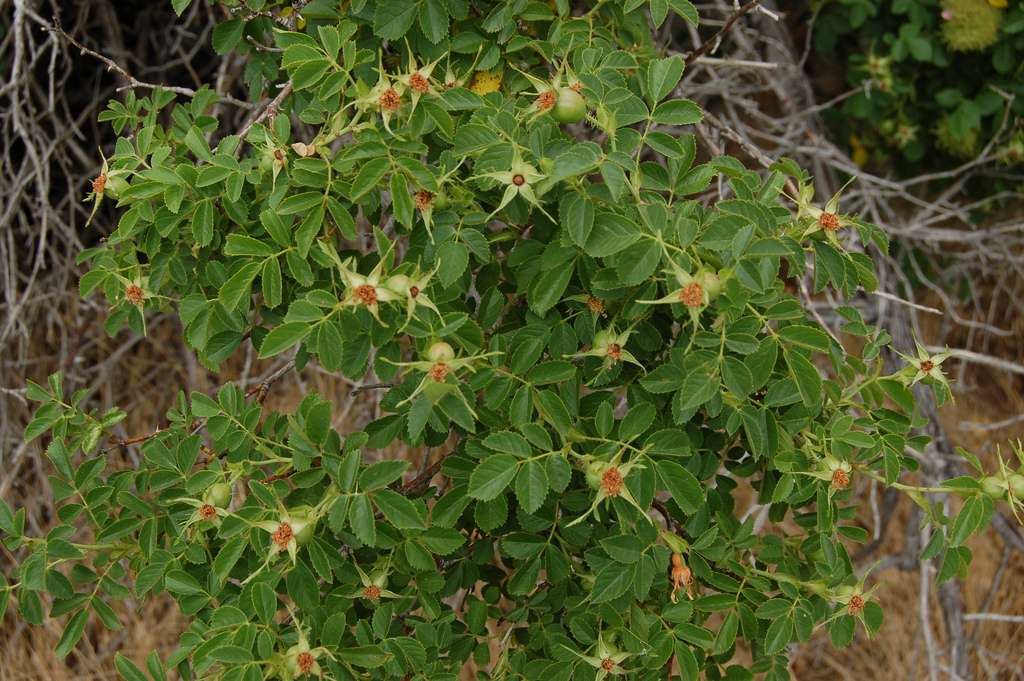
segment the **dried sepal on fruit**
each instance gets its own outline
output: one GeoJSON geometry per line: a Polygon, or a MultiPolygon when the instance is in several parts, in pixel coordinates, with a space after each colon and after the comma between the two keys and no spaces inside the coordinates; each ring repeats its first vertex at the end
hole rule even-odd
{"type": "Polygon", "coordinates": [[[396,77],[396,81],[402,85],[409,93],[411,105],[410,110],[410,115],[414,112],[421,97],[436,94],[432,75],[435,68],[440,61],[440,57],[420,67],[411,47],[407,45],[408,51],[408,61],[407,70],[396,77]]]}
{"type": "Polygon", "coordinates": [[[670,574],[672,585],[672,591],[670,597],[673,603],[678,602],[677,594],[679,590],[684,590],[691,601],[695,598],[695,580],[692,571],[686,564],[681,553],[675,552],[671,556],[671,563],[670,574]]]}

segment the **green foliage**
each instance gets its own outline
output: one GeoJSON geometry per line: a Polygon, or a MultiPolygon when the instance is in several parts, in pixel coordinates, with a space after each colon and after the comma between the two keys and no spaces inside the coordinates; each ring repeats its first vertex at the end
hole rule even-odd
{"type": "Polygon", "coordinates": [[[996,155],[1001,164],[1016,165],[1022,161],[1014,142],[1024,129],[1024,4],[1002,0],[834,0],[825,4],[814,26],[816,51],[839,61],[851,86],[862,89],[826,115],[843,140],[850,138],[858,162],[891,165],[908,174],[933,171],[939,158],[948,166],[961,164],[965,158],[973,158],[991,139],[996,138],[996,155]]]}
{"type": "Polygon", "coordinates": [[[215,368],[248,342],[265,358],[292,352],[298,370],[311,363],[359,382],[370,373],[393,384],[380,401],[381,417],[356,433],[332,429],[332,404],[311,393],[292,414],[275,413],[235,386],[177,397],[164,428],[142,443],[138,467],[118,467],[107,457],[121,410],[92,414],[54,378],[28,392],[40,405],[25,438],[45,437],[59,517],[45,538],[25,535],[24,514],[0,503],[0,534],[22,563],[2,588],[27,622],[43,622],[43,595],[53,600],[47,616],[68,620],[57,652],[72,652],[91,617],[118,628],[113,602],[171,594],[191,623],[168,658],[114,661],[125,680],[160,679],[173,667],[186,679],[453,679],[471,658],[487,679],[663,679],[672,659],[685,679],[721,678],[741,640],[753,657],[750,669],[729,666],[728,678],[788,678],[786,648],[825,625],[837,646],[849,643],[859,625],[871,636],[882,624],[882,610],[851,561],[849,547],[868,538],[855,516],[867,483],[896,487],[920,504],[933,529],[926,555],[941,560],[943,580],[963,573],[971,559],[963,540],[985,526],[999,498],[1015,502],[1021,482],[1012,471],[927,489],[903,481],[928,439],[915,435],[914,384],[950,396],[939,356],[920,350],[894,375],[882,370],[889,334],[867,325],[854,307],[840,307],[852,352],[811,318],[780,272],[802,277],[813,266],[813,289],[845,297],[875,286],[870,255],[849,246],[886,250],[881,229],[839,211],[839,195],[820,205],[807,176],[789,160],[761,174],[726,156],[698,162],[690,125],[702,119],[698,105],[676,96],[684,62],[658,52],[649,22],[697,19],[685,0],[594,4],[584,16],[570,16],[567,3],[445,2],[309,3],[297,18],[286,3],[225,3],[229,17],[212,35],[216,50],[248,53],[255,71],[293,86],[276,111],[239,134],[218,127],[210,90],[174,105],[166,92],[111,105],[109,120],[122,134],[92,197],[118,201],[120,222],[102,246],[83,254],[82,295],[100,290],[112,306],[106,326],[143,332],[146,311],[173,310],[201,362],[215,368]],[[380,460],[379,450],[398,444],[444,459],[414,478],[406,460],[380,460]],[[925,494],[961,494],[964,509],[952,519],[925,494]],[[741,482],[764,511],[750,514],[736,499],[741,482]],[[466,87],[481,70],[497,85],[482,95],[466,87]],[[585,100],[588,127],[559,124],[577,116],[575,95],[585,100]]]}

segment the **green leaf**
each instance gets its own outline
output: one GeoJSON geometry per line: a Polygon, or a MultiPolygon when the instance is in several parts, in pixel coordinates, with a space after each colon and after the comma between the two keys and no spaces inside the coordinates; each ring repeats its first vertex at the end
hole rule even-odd
{"type": "Polygon", "coordinates": [[[632,585],[635,575],[634,567],[613,562],[607,564],[596,576],[590,596],[592,603],[599,604],[613,600],[624,594],[632,585]]]}
{"type": "Polygon", "coordinates": [[[424,0],[419,9],[419,22],[421,30],[430,42],[437,44],[447,36],[449,28],[448,7],[446,0],[424,0]]]}
{"type": "Polygon", "coordinates": [[[697,26],[699,22],[699,15],[694,5],[688,0],[669,0],[670,7],[679,15],[684,18],[687,22],[693,26],[697,26]]]}
{"type": "Polygon", "coordinates": [[[338,658],[342,661],[363,668],[376,668],[385,664],[392,656],[384,651],[378,645],[364,645],[364,646],[345,648],[338,650],[338,658]]]}
{"type": "Polygon", "coordinates": [[[840,648],[845,648],[851,643],[854,637],[856,626],[856,619],[848,615],[844,614],[836,619],[831,621],[828,628],[830,633],[833,646],[840,648]]]}
{"type": "Polygon", "coordinates": [[[827,353],[831,346],[830,338],[825,332],[810,326],[804,325],[790,325],[779,329],[779,335],[782,340],[795,345],[819,352],[827,353]]]}
{"type": "Polygon", "coordinates": [[[214,574],[221,585],[225,584],[229,576],[232,569],[248,546],[248,542],[245,536],[239,535],[228,539],[216,554],[212,566],[214,574]]]}
{"type": "Polygon", "coordinates": [[[651,61],[648,67],[646,82],[647,98],[650,105],[654,106],[672,92],[678,83],[683,73],[685,65],[681,56],[677,54],[667,58],[651,61]]]}
{"type": "Polygon", "coordinates": [[[528,513],[533,513],[541,507],[548,493],[549,483],[547,473],[544,465],[541,461],[533,460],[525,463],[520,469],[515,482],[515,492],[520,506],[528,513]]]}
{"type": "Polygon", "coordinates": [[[276,257],[267,259],[264,264],[260,273],[264,302],[269,308],[274,308],[280,305],[282,301],[283,291],[282,275],[280,265],[276,257]]]}
{"type": "Polygon", "coordinates": [[[306,258],[313,242],[321,230],[323,225],[325,212],[324,208],[322,204],[317,204],[304,215],[298,227],[295,232],[295,239],[297,246],[298,255],[302,258],[306,258]]]}
{"type": "Polygon", "coordinates": [[[207,246],[212,242],[214,233],[215,214],[212,200],[206,200],[197,204],[195,210],[192,220],[192,231],[193,237],[197,245],[201,247],[207,246]]]}
{"type": "Polygon", "coordinates": [[[773,598],[759,605],[754,615],[760,619],[777,619],[786,616],[790,616],[793,608],[793,602],[782,598],[773,598]]]}
{"type": "Polygon", "coordinates": [[[417,15],[418,3],[401,0],[380,0],[377,4],[374,19],[374,34],[386,40],[395,41],[400,39],[409,31],[417,15]]]}
{"type": "Polygon", "coordinates": [[[667,17],[669,7],[668,0],[649,0],[649,4],[652,21],[656,28],[660,28],[667,17]]]}
{"type": "Polygon", "coordinates": [[[962,544],[978,529],[984,518],[984,506],[981,497],[971,497],[965,501],[950,527],[948,540],[949,546],[956,547],[962,544]]]}
{"type": "Polygon", "coordinates": [[[309,191],[289,196],[282,200],[277,208],[277,214],[282,215],[291,215],[305,213],[317,206],[323,205],[324,196],[319,192],[309,191]]]}
{"type": "Polygon", "coordinates": [[[259,262],[250,262],[239,269],[221,288],[218,294],[219,301],[229,310],[234,310],[247,298],[251,295],[252,284],[260,270],[261,266],[259,262]]]}
{"type": "Polygon", "coordinates": [[[421,394],[412,403],[407,414],[407,429],[410,440],[417,441],[433,411],[433,404],[429,398],[425,395],[421,394]]]}
{"type": "Polygon", "coordinates": [[[606,257],[614,254],[630,246],[640,238],[641,232],[639,225],[631,219],[615,213],[605,212],[598,214],[584,250],[589,255],[593,257],[606,257]]]}
{"type": "Polygon", "coordinates": [[[602,155],[601,147],[592,142],[578,143],[571,145],[561,154],[555,158],[552,169],[548,175],[547,182],[553,183],[586,174],[596,168],[602,155]]]}
{"type": "Polygon", "coordinates": [[[570,280],[575,272],[575,263],[571,262],[551,269],[544,272],[532,281],[527,296],[528,303],[532,311],[541,316],[545,315],[553,306],[561,300],[570,280]]]}
{"type": "Polygon", "coordinates": [[[243,664],[249,662],[253,659],[250,651],[239,646],[233,645],[225,645],[216,648],[210,652],[210,658],[219,662],[232,665],[243,664]]]}
{"type": "Polygon", "coordinates": [[[275,591],[266,582],[258,582],[253,585],[252,594],[252,600],[255,612],[262,622],[268,624],[273,621],[278,609],[278,600],[275,591]]]}
{"type": "Polygon", "coordinates": [[[554,392],[550,390],[542,390],[536,394],[536,405],[542,417],[547,421],[564,437],[569,433],[572,427],[572,420],[564,401],[554,392]]]}
{"type": "Polygon", "coordinates": [[[354,202],[376,188],[391,167],[390,159],[385,157],[372,159],[362,165],[351,186],[349,198],[354,202]]]}
{"type": "Polygon", "coordinates": [[[490,449],[500,452],[514,455],[518,457],[528,457],[533,454],[533,450],[529,443],[519,434],[509,431],[499,431],[489,435],[483,440],[483,444],[490,449]]]}
{"type": "Polygon", "coordinates": [[[438,247],[437,260],[439,264],[438,275],[443,285],[448,287],[461,277],[469,263],[469,251],[463,243],[449,241],[438,247]]]}
{"type": "Polygon", "coordinates": [[[668,490],[683,512],[690,514],[696,513],[705,503],[705,491],[703,487],[692,473],[677,463],[671,461],[664,460],[657,462],[657,470],[663,483],[660,487],[668,490]]]}
{"type": "Polygon", "coordinates": [[[575,244],[581,248],[585,247],[593,226],[595,214],[594,204],[582,195],[574,193],[568,193],[561,201],[559,207],[559,220],[561,225],[566,231],[575,244]]]}
{"type": "Polygon", "coordinates": [[[662,258],[662,247],[655,240],[645,240],[633,244],[615,257],[616,265],[616,271],[621,279],[620,284],[624,286],[634,286],[645,282],[654,273],[662,258]]]}
{"type": "Polygon", "coordinates": [[[366,494],[360,494],[352,497],[352,503],[349,514],[349,521],[355,535],[365,544],[369,546],[374,546],[376,542],[376,526],[371,503],[366,494]]]}
{"type": "Polygon", "coordinates": [[[710,400],[718,391],[719,383],[717,379],[700,372],[693,372],[686,377],[680,392],[682,396],[680,405],[683,410],[695,409],[710,400]]]}
{"type": "Polygon", "coordinates": [[[383,488],[400,479],[409,466],[409,461],[402,459],[379,461],[365,468],[359,476],[359,486],[362,491],[371,491],[383,488]]]}
{"type": "Polygon", "coordinates": [[[441,527],[431,527],[419,537],[420,542],[427,546],[430,551],[438,555],[447,555],[452,553],[463,545],[466,541],[466,537],[458,531],[453,529],[441,527]]]}
{"type": "Polygon", "coordinates": [[[570,362],[559,360],[554,360],[541,363],[533,367],[529,372],[526,377],[529,382],[536,386],[559,383],[573,379],[577,368],[570,362]]]}
{"type": "Polygon", "coordinates": [[[183,570],[178,569],[169,571],[165,577],[165,585],[168,591],[176,594],[188,596],[205,593],[204,589],[195,578],[183,570]]]}
{"type": "Polygon", "coordinates": [[[387,489],[383,489],[373,493],[373,501],[388,520],[396,527],[400,529],[425,529],[425,520],[419,513],[415,504],[404,496],[387,489]]]}
{"type": "Polygon", "coordinates": [[[272,357],[288,349],[303,340],[312,328],[310,324],[303,322],[288,322],[276,327],[265,337],[260,348],[260,358],[272,357]]]}
{"type": "Polygon", "coordinates": [[[212,45],[216,53],[220,55],[224,55],[234,50],[242,38],[245,26],[245,22],[239,19],[233,19],[216,24],[212,34],[212,45]]]}
{"type": "Polygon", "coordinates": [[[601,540],[601,545],[611,558],[619,563],[632,564],[640,560],[645,547],[643,542],[637,536],[633,535],[621,534],[623,535],[614,535],[601,540]]]}
{"type": "Polygon", "coordinates": [[[784,355],[792,377],[796,383],[804,405],[809,408],[813,408],[820,403],[822,396],[822,381],[819,373],[810,360],[798,352],[785,348],[784,355]]]}
{"type": "Polygon", "coordinates": [[[793,637],[794,632],[793,621],[790,617],[779,617],[770,624],[767,631],[765,639],[765,654],[770,655],[781,652],[793,637]]]}
{"type": "Polygon", "coordinates": [[[476,467],[469,479],[469,496],[480,501],[488,501],[494,499],[504,491],[516,475],[518,462],[514,457],[508,454],[495,454],[489,456],[476,467]]]}
{"type": "Polygon", "coordinates": [[[128,681],[149,681],[144,673],[133,663],[126,657],[119,653],[115,653],[114,664],[115,668],[123,680],[128,681]]]}
{"type": "Polygon", "coordinates": [[[703,120],[703,113],[697,104],[687,99],[665,101],[657,106],[652,114],[652,119],[658,124],[678,126],[695,124],[703,120]]]}
{"type": "Polygon", "coordinates": [[[224,247],[224,254],[230,256],[249,256],[264,257],[273,255],[276,252],[274,248],[263,242],[247,235],[234,233],[227,236],[224,247]]]}
{"type": "MultiPolygon", "coordinates": [[[[64,629],[60,639],[56,645],[55,652],[58,659],[63,660],[70,652],[81,638],[88,620],[88,610],[84,608],[73,615],[68,622],[64,629]]],[[[6,600],[7,596],[5,593],[4,597],[6,600]]]]}
{"type": "Polygon", "coordinates": [[[639,436],[649,428],[654,421],[656,414],[656,410],[653,404],[649,403],[641,403],[632,407],[620,423],[619,428],[619,438],[624,442],[628,442],[639,436]]]}
{"type": "Polygon", "coordinates": [[[399,173],[395,173],[391,175],[390,186],[390,190],[392,202],[392,209],[396,220],[402,225],[408,228],[412,227],[414,216],[414,205],[412,196],[409,190],[408,183],[405,175],[399,173]]]}
{"type": "Polygon", "coordinates": [[[651,372],[642,377],[640,380],[641,385],[648,391],[652,393],[659,394],[673,392],[682,388],[685,383],[686,376],[684,371],[680,368],[674,365],[666,363],[661,365],[651,372]]]}

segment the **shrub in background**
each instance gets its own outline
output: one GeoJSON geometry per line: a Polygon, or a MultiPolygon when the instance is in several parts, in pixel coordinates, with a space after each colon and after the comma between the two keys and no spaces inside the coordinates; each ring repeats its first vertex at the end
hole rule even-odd
{"type": "Polygon", "coordinates": [[[714,678],[787,678],[787,647],[826,627],[837,646],[878,630],[884,617],[867,574],[855,572],[848,547],[869,538],[855,516],[870,481],[903,491],[919,504],[934,529],[924,554],[941,560],[940,580],[965,574],[971,555],[963,542],[986,524],[1000,498],[1017,507],[1024,478],[1007,467],[988,477],[965,451],[977,474],[925,489],[905,481],[927,439],[916,434],[915,383],[950,397],[939,356],[918,349],[895,374],[882,369],[889,335],[864,323],[854,306],[839,309],[858,350],[849,351],[811,318],[780,272],[802,276],[813,266],[813,288],[848,296],[875,286],[870,255],[848,245],[888,246],[880,228],[841,212],[840,196],[818,202],[806,173],[787,160],[762,174],[725,155],[697,164],[692,126],[703,113],[677,91],[685,61],[660,54],[650,35],[671,13],[695,24],[694,8],[684,0],[593,4],[574,16],[565,2],[310,2],[298,16],[287,3],[224,2],[227,18],[212,34],[218,52],[246,52],[255,108],[244,131],[220,129],[209,90],[183,102],[162,91],[113,103],[103,115],[122,136],[92,188],[92,201],[115,201],[122,209],[115,233],[86,254],[81,293],[102,292],[111,305],[107,329],[144,333],[146,312],[173,310],[198,358],[212,369],[249,342],[266,358],[292,351],[296,371],[311,363],[358,381],[389,382],[380,417],[358,432],[336,432],[330,403],[311,393],[293,413],[274,413],[234,385],[178,397],[164,427],[143,441],[139,468],[123,467],[112,430],[125,413],[86,409],[83,391],[66,395],[58,375],[28,391],[41,404],[25,436],[45,441],[59,513],[46,537],[25,535],[24,512],[0,503],[0,533],[22,562],[0,588],[26,622],[67,618],[57,654],[69,655],[94,617],[111,629],[121,626],[112,603],[169,593],[191,621],[176,650],[164,659],[152,653],[142,667],[119,655],[115,666],[128,681],[161,680],[172,667],[186,679],[454,679],[470,659],[493,679],[714,678]],[[397,442],[424,457],[421,473],[374,453],[397,442]],[[964,502],[951,518],[925,494],[956,493],[964,502]],[[752,653],[749,669],[730,663],[739,644],[752,653]],[[287,81],[271,106],[257,92],[287,81]]]}
{"type": "Polygon", "coordinates": [[[826,114],[830,124],[857,149],[866,163],[870,158],[908,174],[933,171],[937,157],[952,167],[974,157],[995,137],[998,162],[1015,166],[1023,160],[1015,151],[1024,131],[1024,3],[1001,0],[834,0],[824,3],[813,27],[815,49],[838,60],[850,85],[863,89],[826,114]]]}

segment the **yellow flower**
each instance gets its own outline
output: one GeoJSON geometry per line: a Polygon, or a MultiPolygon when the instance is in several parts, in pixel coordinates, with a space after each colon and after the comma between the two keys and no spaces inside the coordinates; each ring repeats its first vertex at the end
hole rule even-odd
{"type": "Polygon", "coordinates": [[[988,0],[990,5],[994,8],[1001,9],[1006,8],[1008,4],[1008,0],[988,0]]]}
{"type": "Polygon", "coordinates": [[[477,71],[474,75],[469,89],[478,95],[482,96],[499,90],[502,83],[502,75],[499,73],[495,73],[487,71],[477,71]]]}

